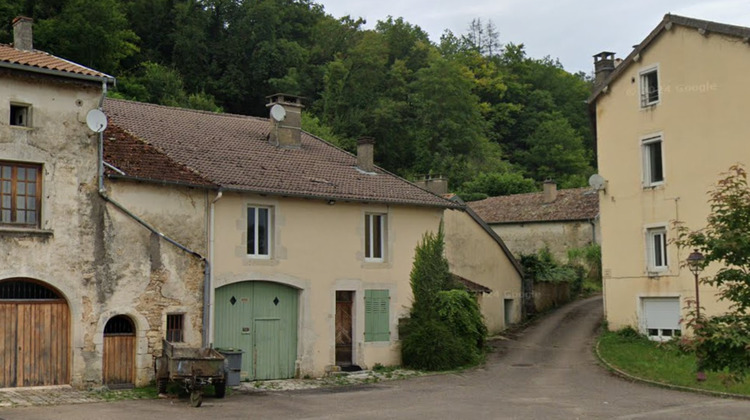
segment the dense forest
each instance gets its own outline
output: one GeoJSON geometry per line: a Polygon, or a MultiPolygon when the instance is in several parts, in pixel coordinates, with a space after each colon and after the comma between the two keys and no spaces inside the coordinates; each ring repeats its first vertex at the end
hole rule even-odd
{"type": "Polygon", "coordinates": [[[34,18],[35,47],[118,77],[112,96],[175,106],[260,116],[266,116],[265,95],[280,92],[306,97],[302,128],[351,151],[358,136],[375,136],[377,164],[411,180],[425,174],[448,176],[452,190],[471,198],[535,191],[546,178],[556,180],[561,187],[584,186],[595,165],[594,140],[585,102],[591,90],[591,79],[584,74],[569,74],[556,59],[527,57],[522,43],[502,43],[498,27],[480,18],[468,23],[464,35],[446,31],[437,44],[422,29],[397,17],[378,22],[373,29],[365,29],[363,20],[348,16],[337,18],[326,13],[322,5],[306,0],[0,0],[0,43],[11,43],[11,20],[20,14],[34,18]]]}

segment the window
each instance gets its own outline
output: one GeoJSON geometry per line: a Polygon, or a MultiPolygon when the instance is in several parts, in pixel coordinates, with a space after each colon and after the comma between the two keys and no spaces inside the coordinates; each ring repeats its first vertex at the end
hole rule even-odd
{"type": "Polygon", "coordinates": [[[28,227],[39,227],[41,204],[41,166],[6,162],[0,162],[0,224],[13,225],[28,227]]]}
{"type": "Polygon", "coordinates": [[[659,102],[660,95],[657,69],[654,68],[643,72],[640,75],[641,106],[644,107],[655,105],[659,102]]]}
{"type": "Polygon", "coordinates": [[[14,104],[10,104],[10,119],[9,123],[13,126],[17,126],[30,127],[30,114],[31,114],[29,105],[14,104]]]}
{"type": "Polygon", "coordinates": [[[380,262],[384,261],[384,243],[385,221],[385,214],[365,214],[365,261],[380,262]]]}
{"type": "Polygon", "coordinates": [[[167,314],[167,323],[166,340],[169,342],[184,342],[184,314],[167,314]]]}
{"type": "Polygon", "coordinates": [[[365,290],[365,342],[390,341],[389,320],[389,290],[365,290]]]}
{"type": "Polygon", "coordinates": [[[247,254],[254,257],[266,258],[270,258],[270,245],[271,209],[267,207],[248,207],[247,214],[248,227],[247,230],[247,254]]]}
{"type": "Polygon", "coordinates": [[[666,228],[663,227],[647,229],[648,271],[662,271],[668,269],[667,248],[667,241],[666,228]]]}
{"type": "Polygon", "coordinates": [[[657,341],[667,341],[673,338],[681,336],[679,298],[675,297],[653,298],[642,298],[643,319],[642,322],[645,332],[650,339],[657,341]]]}
{"type": "Polygon", "coordinates": [[[661,136],[644,139],[642,143],[643,165],[643,178],[644,186],[647,187],[663,184],[664,180],[662,142],[661,136]]]}

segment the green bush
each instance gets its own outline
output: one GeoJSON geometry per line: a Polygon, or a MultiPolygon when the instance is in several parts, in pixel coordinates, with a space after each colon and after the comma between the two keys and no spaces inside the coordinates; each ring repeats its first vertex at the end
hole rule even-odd
{"type": "Polygon", "coordinates": [[[474,297],[464,290],[455,289],[447,291],[439,291],[437,301],[439,318],[449,326],[456,336],[460,337],[466,341],[467,348],[475,349],[479,352],[484,347],[484,343],[487,333],[487,329],[483,321],[479,306],[474,297]]]}
{"type": "Polygon", "coordinates": [[[571,282],[575,280],[577,274],[573,268],[563,265],[556,261],[547,247],[541,249],[535,254],[522,254],[520,258],[520,262],[524,269],[524,273],[535,282],[548,282],[552,283],[571,282]]]}
{"type": "Polygon", "coordinates": [[[418,322],[413,322],[410,326],[409,333],[402,341],[402,361],[404,365],[411,368],[432,371],[453,369],[459,367],[475,363],[477,352],[467,347],[465,340],[455,334],[453,330],[444,322],[436,318],[423,318],[418,322]]]}
{"type": "Polygon", "coordinates": [[[400,321],[399,330],[402,341],[402,361],[404,365],[413,368],[427,370],[446,370],[477,363],[481,360],[487,331],[478,305],[473,296],[453,281],[444,254],[444,237],[442,224],[437,234],[427,233],[416,249],[415,258],[411,275],[411,283],[414,299],[411,311],[411,317],[400,321]]]}

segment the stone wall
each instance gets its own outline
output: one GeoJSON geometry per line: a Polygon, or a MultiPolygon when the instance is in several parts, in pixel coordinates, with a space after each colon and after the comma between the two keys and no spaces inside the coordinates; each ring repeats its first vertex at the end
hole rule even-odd
{"type": "MultiPolygon", "coordinates": [[[[136,385],[143,385],[152,378],[153,354],[160,351],[167,313],[185,313],[186,341],[193,345],[200,345],[203,264],[199,259],[180,250],[156,236],[99,197],[97,175],[97,153],[98,137],[85,124],[87,111],[98,107],[102,85],[2,71],[0,75],[0,130],[0,160],[41,165],[42,190],[41,221],[37,228],[0,225],[0,281],[17,278],[33,279],[59,291],[67,302],[71,314],[70,360],[72,385],[79,387],[102,384],[103,330],[108,320],[115,315],[127,315],[134,321],[137,336],[136,385]],[[28,105],[31,111],[31,127],[10,126],[8,119],[10,102],[28,105]]],[[[203,253],[205,241],[205,192],[170,187],[169,192],[140,183],[134,190],[147,192],[143,194],[110,185],[110,193],[166,234],[203,253]],[[169,197],[174,203],[160,210],[160,197],[169,197]]]]}
{"type": "Polygon", "coordinates": [[[529,223],[507,224],[491,224],[492,229],[501,237],[514,255],[519,258],[521,254],[532,254],[546,246],[559,261],[566,262],[568,249],[586,246],[595,241],[600,244],[599,224],[597,218],[596,225],[596,233],[588,221],[529,223]]]}

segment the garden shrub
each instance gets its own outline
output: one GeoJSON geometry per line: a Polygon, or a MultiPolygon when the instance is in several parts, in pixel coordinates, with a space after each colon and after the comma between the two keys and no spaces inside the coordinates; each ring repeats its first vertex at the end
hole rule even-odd
{"type": "Polygon", "coordinates": [[[444,236],[442,223],[437,234],[426,233],[416,249],[414,262],[410,277],[414,298],[409,319],[400,321],[399,330],[402,341],[401,349],[403,365],[413,368],[427,370],[446,370],[477,363],[481,360],[487,330],[475,298],[459,285],[454,282],[450,273],[448,262],[444,255],[444,236]]]}

